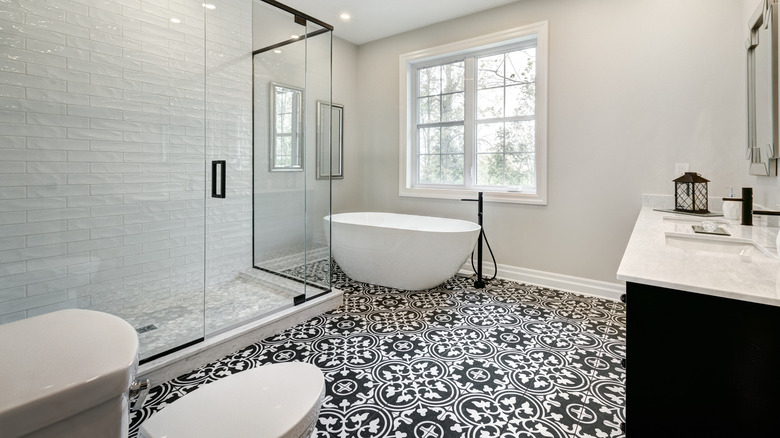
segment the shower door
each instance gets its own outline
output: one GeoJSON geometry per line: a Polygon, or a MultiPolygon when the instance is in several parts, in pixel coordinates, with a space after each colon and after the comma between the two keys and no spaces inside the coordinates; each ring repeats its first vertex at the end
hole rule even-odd
{"type": "Polygon", "coordinates": [[[155,4],[140,2],[121,4],[99,0],[73,0],[65,2],[28,0],[3,3],[0,21],[0,51],[3,55],[0,82],[0,324],[66,308],[85,308],[113,313],[126,319],[139,331],[143,359],[204,337],[204,288],[207,245],[205,207],[206,88],[205,75],[208,42],[219,39],[219,35],[206,36],[206,14],[211,11],[199,0],[155,4]]]}
{"type": "Polygon", "coordinates": [[[330,188],[327,180],[312,184],[314,130],[311,99],[330,100],[330,34],[307,19],[298,24],[289,12],[256,0],[181,0],[174,2],[133,2],[29,0],[3,3],[0,19],[0,222],[0,324],[66,308],[85,308],[113,313],[127,320],[139,333],[143,362],[293,303],[293,297],[307,292],[306,275],[286,270],[280,280],[255,277],[253,250],[253,204],[270,220],[261,227],[280,240],[298,242],[288,247],[264,246],[271,253],[279,249],[286,257],[292,248],[306,262],[327,252],[321,218],[329,210],[330,188]],[[253,178],[253,91],[253,36],[263,39],[280,19],[279,26],[293,25],[285,40],[295,33],[301,40],[288,47],[300,57],[285,58],[290,73],[277,81],[301,88],[301,135],[300,172],[262,172],[278,178],[264,182],[253,178]],[[279,283],[284,280],[305,286],[292,294],[279,283]],[[322,60],[322,69],[311,76],[312,59],[322,60]],[[317,46],[317,56],[305,55],[317,46]]]}
{"type": "MultiPolygon", "coordinates": [[[[257,276],[273,276],[285,293],[298,303],[330,290],[331,269],[329,240],[330,230],[324,226],[323,217],[330,213],[331,179],[317,179],[317,138],[330,138],[330,113],[317,118],[318,102],[331,103],[331,27],[296,11],[276,8],[259,1],[255,1],[255,29],[264,29],[254,34],[253,68],[254,142],[254,264],[257,276]]],[[[329,162],[330,154],[318,158],[329,162]]],[[[330,150],[330,144],[320,148],[330,150]]]]}

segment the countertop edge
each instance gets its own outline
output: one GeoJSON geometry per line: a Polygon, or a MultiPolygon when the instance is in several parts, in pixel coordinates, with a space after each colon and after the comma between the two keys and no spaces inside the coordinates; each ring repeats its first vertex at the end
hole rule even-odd
{"type": "MultiPolygon", "coordinates": [[[[709,218],[677,218],[672,214],[654,211],[649,207],[643,207],[639,214],[616,275],[618,280],[680,290],[695,293],[780,307],[780,261],[776,259],[712,253],[671,247],[666,245],[666,233],[692,232],[690,225],[709,218]]],[[[721,220],[735,238],[752,240],[776,255],[777,249],[774,245],[774,239],[778,232],[778,228],[761,226],[749,227],[741,225],[736,221],[721,220]]]]}

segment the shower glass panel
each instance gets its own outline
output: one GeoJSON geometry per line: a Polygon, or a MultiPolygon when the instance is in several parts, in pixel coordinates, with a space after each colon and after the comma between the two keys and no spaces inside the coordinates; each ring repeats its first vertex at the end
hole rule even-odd
{"type": "Polygon", "coordinates": [[[331,102],[331,29],[315,20],[271,7],[263,2],[255,2],[255,26],[265,29],[263,33],[255,33],[253,63],[254,75],[254,265],[258,275],[272,275],[285,278],[278,281],[296,301],[313,297],[330,290],[330,268],[329,229],[324,228],[323,217],[330,213],[331,185],[329,179],[316,180],[316,141],[319,129],[329,131],[323,135],[330,139],[330,125],[317,127],[317,101],[331,102]]]}
{"type": "Polygon", "coordinates": [[[143,358],[204,338],[205,232],[204,169],[206,84],[204,74],[207,43],[204,26],[206,10],[201,1],[116,3],[99,0],[74,0],[59,2],[28,0],[3,3],[0,18],[0,246],[0,324],[66,308],[85,308],[113,313],[129,321],[139,332],[143,358]]]}
{"type": "MultiPolygon", "coordinates": [[[[330,226],[325,226],[323,218],[331,213],[331,179],[317,179],[317,137],[332,140],[332,127],[330,111],[325,112],[318,121],[318,102],[332,103],[332,33],[314,23],[307,22],[307,41],[308,57],[306,66],[307,76],[307,127],[306,157],[308,165],[306,172],[307,191],[306,216],[306,250],[305,254],[306,268],[297,276],[308,285],[306,292],[307,298],[318,295],[331,289],[331,273],[330,226]]],[[[327,144],[324,149],[327,155],[320,158],[321,164],[331,168],[332,144],[327,144]]]]}
{"type": "Polygon", "coordinates": [[[246,275],[252,268],[251,227],[252,205],[252,102],[251,98],[252,68],[251,60],[253,27],[252,12],[253,0],[220,0],[206,2],[205,29],[206,48],[205,61],[206,100],[205,105],[205,149],[207,177],[207,192],[205,206],[205,333],[206,337],[237,326],[284,305],[289,305],[290,299],[279,299],[261,283],[246,275]]]}
{"type": "Polygon", "coordinates": [[[315,100],[330,100],[330,29],[297,18],[278,3],[255,0],[196,0],[116,2],[101,0],[29,0],[4,2],[0,16],[0,324],[66,308],[85,308],[113,313],[129,321],[139,332],[143,362],[295,303],[293,297],[310,296],[309,285],[320,292],[329,288],[329,278],[312,281],[305,267],[320,256],[328,273],[327,240],[321,217],[330,211],[330,183],[314,179],[315,100]],[[270,172],[268,166],[257,168],[257,159],[268,160],[269,85],[253,88],[253,72],[264,69],[279,83],[297,86],[302,90],[302,171],[270,172]],[[282,47],[283,56],[259,67],[254,49],[293,39],[294,33],[299,39],[282,47]],[[304,260],[271,274],[252,266],[286,257],[304,260]],[[212,169],[225,169],[224,188],[218,197],[211,197],[212,169]]]}

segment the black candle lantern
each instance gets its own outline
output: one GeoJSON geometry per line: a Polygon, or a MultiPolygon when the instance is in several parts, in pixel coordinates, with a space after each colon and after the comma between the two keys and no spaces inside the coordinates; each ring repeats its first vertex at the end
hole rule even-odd
{"type": "Polygon", "coordinates": [[[707,183],[710,181],[702,177],[698,173],[692,172],[686,172],[685,174],[674,180],[675,184],[675,210],[677,211],[700,214],[709,213],[708,208],[708,192],[707,183]]]}

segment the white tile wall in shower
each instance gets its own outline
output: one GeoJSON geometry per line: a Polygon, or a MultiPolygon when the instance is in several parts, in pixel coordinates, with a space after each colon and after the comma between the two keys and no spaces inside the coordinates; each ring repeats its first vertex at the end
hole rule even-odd
{"type": "Polygon", "coordinates": [[[251,63],[251,1],[222,1],[207,19],[200,0],[141,1],[137,0],[29,0],[4,2],[0,22],[0,324],[59,308],[82,307],[111,311],[172,295],[192,296],[192,290],[202,290],[205,278],[219,278],[251,264],[251,63]],[[204,220],[205,188],[204,159],[228,159],[228,199],[208,201],[204,220]],[[204,273],[205,251],[210,249],[209,274],[204,273]],[[172,16],[183,20],[179,25],[169,21],[172,16]],[[212,227],[204,236],[204,223],[212,227]]]}
{"type": "Polygon", "coordinates": [[[206,143],[208,160],[226,160],[228,185],[225,199],[208,198],[206,206],[206,243],[207,283],[212,285],[234,278],[237,271],[252,266],[252,80],[252,2],[248,1],[221,0],[215,3],[216,8],[207,14],[206,27],[206,143]]]}

